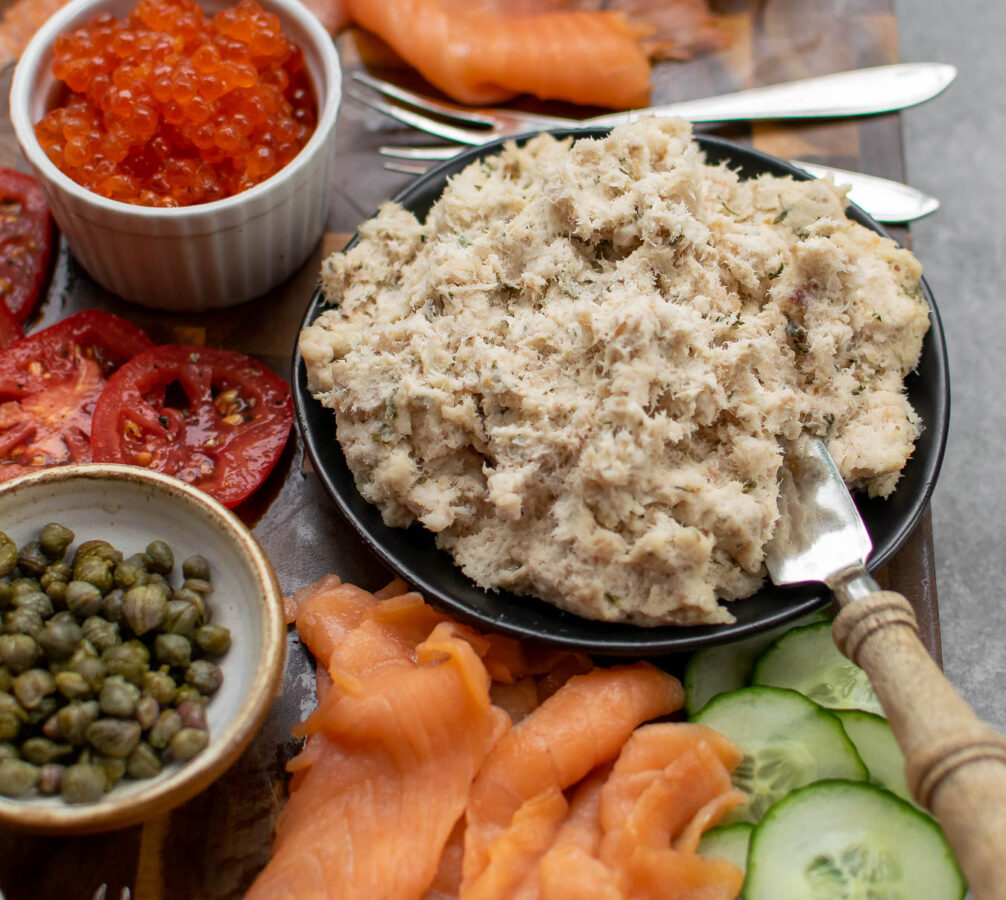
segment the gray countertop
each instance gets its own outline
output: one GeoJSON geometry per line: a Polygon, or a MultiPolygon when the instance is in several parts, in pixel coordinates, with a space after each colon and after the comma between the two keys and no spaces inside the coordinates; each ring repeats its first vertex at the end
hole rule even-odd
{"type": "Polygon", "coordinates": [[[960,70],[956,82],[936,100],[902,114],[908,181],[941,199],[941,210],[912,226],[913,244],[938,303],[947,337],[952,397],[949,439],[941,475],[933,497],[933,525],[944,665],[947,675],[982,717],[1006,731],[1006,701],[1000,693],[1006,686],[1006,488],[1001,445],[1006,437],[1006,400],[1003,395],[1006,366],[1006,307],[1002,266],[1006,256],[1006,161],[1002,145],[1006,132],[1006,58],[994,36],[1006,34],[1006,6],[999,0],[963,0],[951,8],[934,0],[896,0],[901,56],[904,61],[940,61],[952,63],[960,70]]]}

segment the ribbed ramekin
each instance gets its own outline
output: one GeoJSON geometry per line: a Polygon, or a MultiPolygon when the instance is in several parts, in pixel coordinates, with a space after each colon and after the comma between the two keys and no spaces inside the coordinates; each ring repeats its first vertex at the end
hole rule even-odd
{"type": "MultiPolygon", "coordinates": [[[[11,117],[19,143],[46,196],[56,222],[77,260],[97,282],[120,296],[143,305],[174,311],[213,309],[232,305],[260,295],[283,281],[304,263],[323,234],[329,207],[336,118],[341,96],[341,74],[338,56],[330,35],[299,0],[259,0],[262,7],[278,16],[288,37],[302,49],[319,110],[315,133],[301,151],[286,167],[250,190],[219,201],[173,209],[144,207],[106,199],[75,183],[50,161],[36,138],[33,127],[55,103],[61,85],[51,73],[54,41],[58,35],[77,28],[104,11],[120,17],[127,15],[136,0],[74,0],[46,22],[28,45],[15,70],[10,97],[11,117]]],[[[203,0],[201,4],[209,15],[237,1],[203,0]]]]}

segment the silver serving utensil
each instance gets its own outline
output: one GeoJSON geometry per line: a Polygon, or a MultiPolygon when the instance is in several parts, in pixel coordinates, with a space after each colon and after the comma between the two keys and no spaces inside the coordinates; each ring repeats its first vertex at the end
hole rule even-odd
{"type": "Polygon", "coordinates": [[[912,607],[901,594],[882,590],[865,568],[872,545],[856,507],[824,443],[805,438],[788,449],[781,477],[780,521],[765,557],[772,581],[779,586],[810,581],[823,581],[834,593],[841,608],[832,629],[839,650],[867,673],[905,757],[908,782],[915,798],[936,816],[955,850],[975,900],[1002,900],[1006,873],[1006,739],[977,716],[953,688],[921,644],[912,607]]]}

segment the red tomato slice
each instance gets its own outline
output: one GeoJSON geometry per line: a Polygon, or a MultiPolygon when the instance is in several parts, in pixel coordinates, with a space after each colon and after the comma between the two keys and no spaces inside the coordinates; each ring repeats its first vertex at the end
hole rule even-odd
{"type": "Polygon", "coordinates": [[[90,440],[92,411],[112,371],[137,353],[153,345],[142,330],[113,314],[92,310],[78,313],[52,326],[22,338],[0,352],[0,482],[38,468],[91,460],[90,440]]]}
{"type": "Polygon", "coordinates": [[[197,486],[228,506],[235,506],[252,493],[269,474],[284,449],[293,421],[293,406],[289,386],[255,359],[231,351],[194,346],[162,345],[136,356],[111,377],[95,408],[91,441],[95,461],[118,462],[154,468],[197,486]]]}
{"type": "Polygon", "coordinates": [[[24,336],[23,331],[19,323],[8,309],[4,303],[0,303],[0,349],[3,349],[24,336]]]}
{"type": "Polygon", "coordinates": [[[46,278],[52,245],[53,232],[51,216],[42,192],[35,180],[29,175],[15,170],[0,168],[0,296],[18,321],[24,322],[34,306],[46,278]]]}

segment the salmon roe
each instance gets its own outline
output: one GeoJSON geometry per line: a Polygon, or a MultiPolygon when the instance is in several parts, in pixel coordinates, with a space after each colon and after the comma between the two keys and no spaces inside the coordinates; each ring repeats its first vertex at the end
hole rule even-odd
{"type": "Polygon", "coordinates": [[[316,106],[301,52],[283,33],[278,18],[249,0],[209,18],[193,0],[141,0],[125,21],[104,13],[71,34],[59,35],[54,45],[53,75],[67,84],[70,99],[47,114],[34,128],[47,155],[63,172],[88,189],[113,200],[149,206],[176,207],[209,202],[237,194],[266,179],[291,161],[309,139],[316,124],[316,106]]]}

